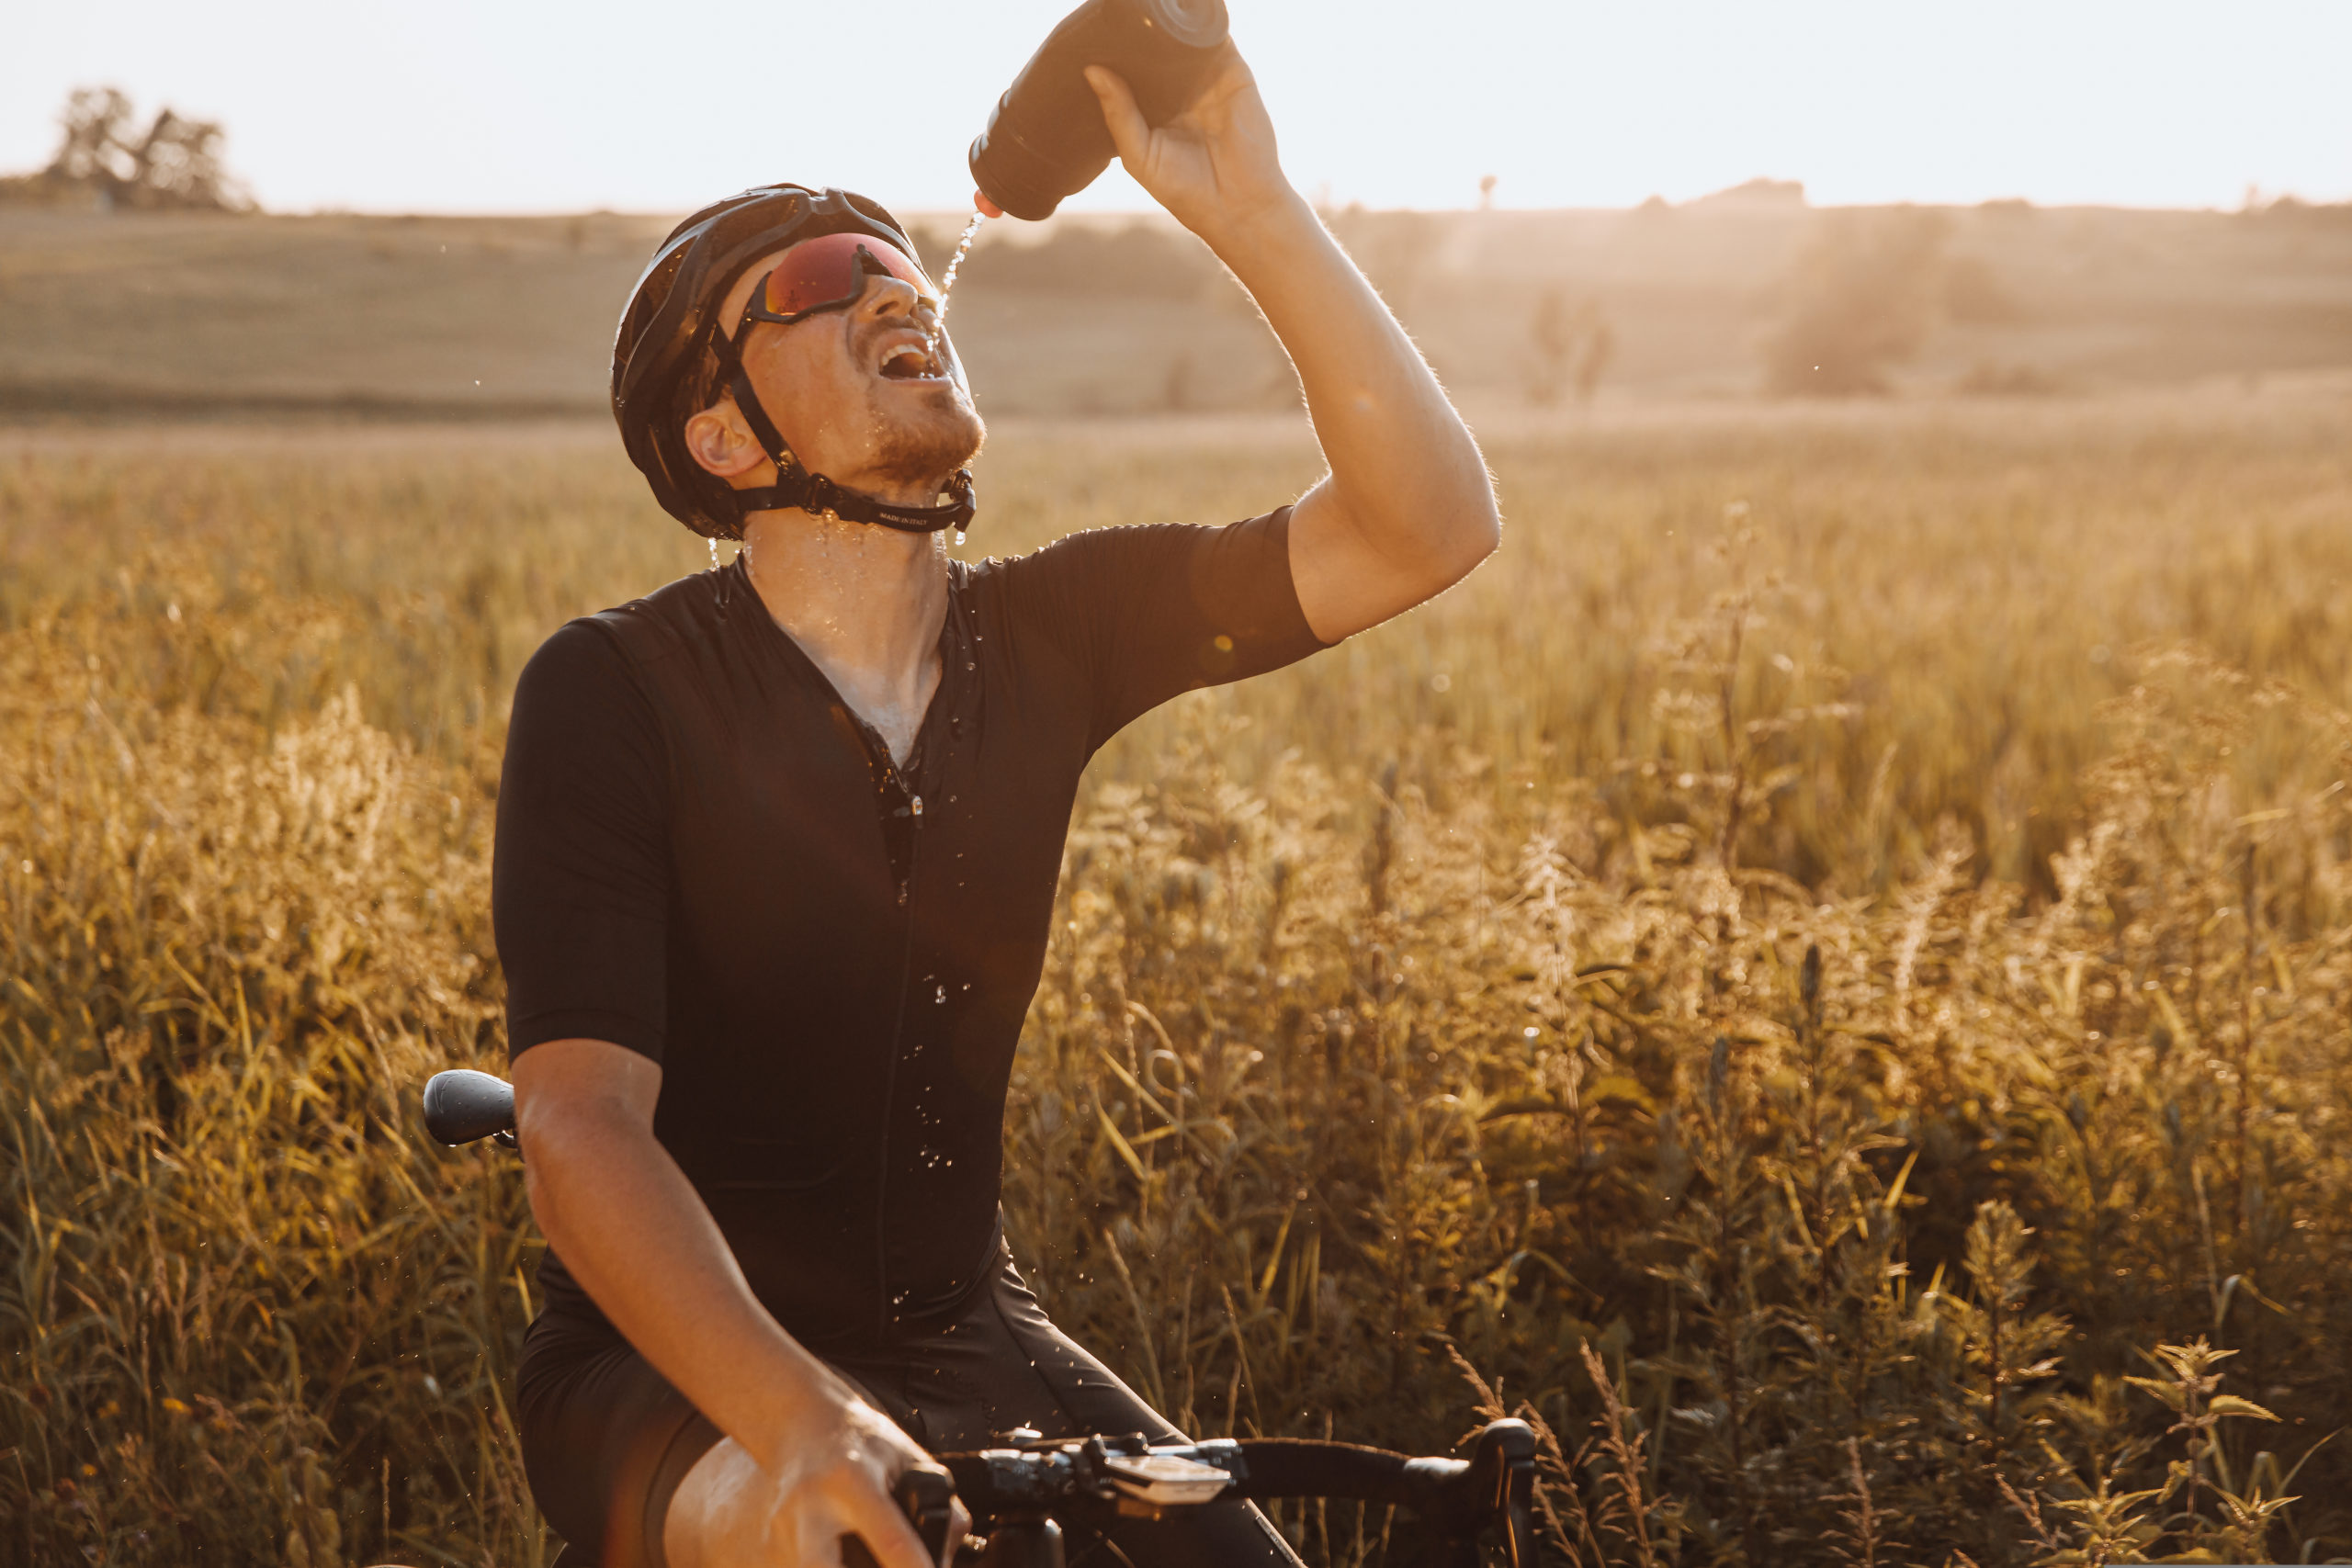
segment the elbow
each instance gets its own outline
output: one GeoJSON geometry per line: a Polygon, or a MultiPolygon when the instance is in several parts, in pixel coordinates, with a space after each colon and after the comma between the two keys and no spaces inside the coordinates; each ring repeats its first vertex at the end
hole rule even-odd
{"type": "Polygon", "coordinates": [[[582,1181],[627,1160],[635,1145],[650,1139],[650,1131],[626,1109],[586,1098],[546,1094],[518,1102],[517,1134],[522,1150],[526,1200],[542,1234],[559,1252],[565,1250],[582,1206],[578,1189],[582,1181]]]}
{"type": "Polygon", "coordinates": [[[1502,536],[1502,520],[1490,486],[1463,508],[1449,533],[1447,558],[1448,585],[1466,577],[1498,549],[1502,536]]]}
{"type": "Polygon", "coordinates": [[[1498,548],[1501,536],[1501,520],[1489,493],[1436,505],[1422,513],[1410,555],[1399,561],[1416,583],[1414,603],[1420,603],[1443,592],[1469,576],[1498,548]]]}
{"type": "Polygon", "coordinates": [[[568,1237],[570,1209],[565,1201],[571,1170],[571,1146],[560,1130],[547,1127],[544,1118],[541,1125],[527,1132],[518,1129],[518,1140],[524,1151],[523,1168],[526,1202],[542,1236],[560,1253],[568,1237]]]}
{"type": "Polygon", "coordinates": [[[1503,524],[1498,502],[1489,487],[1482,497],[1482,503],[1476,510],[1474,522],[1468,529],[1474,556],[1470,562],[1472,569],[1483,562],[1498,549],[1502,541],[1503,524]]]}
{"type": "Polygon", "coordinates": [[[1442,535],[1450,584],[1465,577],[1498,549],[1502,535],[1502,521],[1494,479],[1473,443],[1455,467],[1443,512],[1450,521],[1442,535]]]}

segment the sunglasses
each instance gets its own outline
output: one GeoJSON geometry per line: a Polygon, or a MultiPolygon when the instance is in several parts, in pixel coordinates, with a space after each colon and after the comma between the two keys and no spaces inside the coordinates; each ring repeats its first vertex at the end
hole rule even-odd
{"type": "Polygon", "coordinates": [[[935,305],[939,297],[918,263],[885,241],[861,233],[841,232],[806,241],[791,247],[750,295],[737,335],[754,321],[790,325],[822,312],[850,308],[863,295],[868,276],[891,276],[911,287],[921,299],[935,305]]]}

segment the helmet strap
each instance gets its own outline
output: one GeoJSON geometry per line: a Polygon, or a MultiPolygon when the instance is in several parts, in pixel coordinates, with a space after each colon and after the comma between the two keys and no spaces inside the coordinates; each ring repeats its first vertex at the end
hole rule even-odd
{"type": "Polygon", "coordinates": [[[727,387],[764,454],[775,467],[778,481],[772,486],[731,491],[740,519],[756,512],[793,508],[908,533],[929,534],[953,528],[960,534],[968,527],[976,510],[976,491],[968,469],[957,469],[946,483],[947,503],[923,507],[888,503],[848,490],[800,465],[757,399],[735,343],[713,324],[710,345],[728,373],[727,387]]]}

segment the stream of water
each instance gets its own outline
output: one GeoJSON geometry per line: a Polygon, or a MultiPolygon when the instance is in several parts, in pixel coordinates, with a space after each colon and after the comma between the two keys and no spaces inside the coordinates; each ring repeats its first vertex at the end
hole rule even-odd
{"type": "Polygon", "coordinates": [[[986,220],[984,215],[976,211],[964,230],[941,280],[937,321],[940,328],[944,329],[952,291],[962,265],[976,238],[979,227],[986,220]]]}

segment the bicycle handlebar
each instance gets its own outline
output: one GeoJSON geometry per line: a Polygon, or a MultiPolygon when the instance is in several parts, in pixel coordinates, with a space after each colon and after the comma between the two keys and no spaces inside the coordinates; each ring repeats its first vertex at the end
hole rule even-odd
{"type": "MultiPolygon", "coordinates": [[[[1434,1560],[1449,1568],[1477,1562],[1476,1537],[1487,1524],[1502,1523],[1510,1568],[1535,1568],[1532,1515],[1535,1438],[1524,1422],[1499,1419],[1480,1431],[1468,1459],[1418,1457],[1341,1443],[1295,1439],[1228,1439],[1151,1448],[1141,1437],[1086,1438],[937,1456],[946,1472],[909,1471],[896,1488],[900,1505],[939,1561],[954,1499],[962,1499],[977,1530],[989,1539],[985,1556],[991,1568],[1060,1568],[1060,1519],[1108,1523],[1113,1517],[1159,1517],[1217,1500],[1314,1496],[1405,1506],[1433,1527],[1440,1540],[1434,1560]]],[[[845,1559],[854,1568],[871,1562],[859,1542],[845,1539],[845,1559]]],[[[968,1541],[957,1558],[974,1556],[968,1541]]]]}
{"type": "MultiPolygon", "coordinates": [[[[1470,1458],[1419,1457],[1338,1442],[1280,1438],[1228,1439],[1153,1448],[1142,1436],[1096,1437],[937,1456],[946,1472],[910,1470],[899,1482],[895,1495],[937,1562],[944,1562],[953,1503],[959,1496],[984,1535],[987,1568],[1063,1568],[1058,1517],[1107,1521],[1115,1516],[1155,1517],[1224,1498],[1256,1500],[1309,1496],[1405,1506],[1431,1525],[1439,1535],[1438,1568],[1477,1568],[1476,1537],[1490,1523],[1504,1524],[1508,1568],[1536,1568],[1532,1517],[1536,1440],[1526,1423],[1504,1418],[1489,1423],[1474,1440],[1470,1458]]],[[[425,1127],[432,1137],[452,1147],[489,1138],[514,1148],[514,1092],[507,1081],[469,1068],[435,1073],[422,1094],[425,1127]]],[[[873,1558],[856,1537],[842,1538],[847,1568],[872,1568],[873,1558]]],[[[977,1540],[967,1540],[954,1557],[967,1560],[977,1540]]]]}

